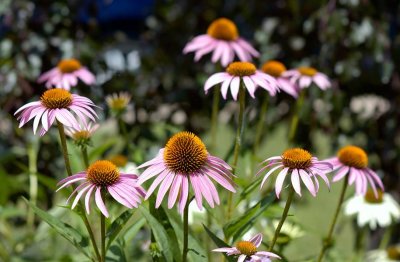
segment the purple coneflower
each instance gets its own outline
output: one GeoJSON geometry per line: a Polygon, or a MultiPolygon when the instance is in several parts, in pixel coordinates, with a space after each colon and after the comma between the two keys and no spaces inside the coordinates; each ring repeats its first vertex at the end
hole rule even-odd
{"type": "Polygon", "coordinates": [[[262,187],[270,175],[278,170],[280,171],[277,177],[275,185],[275,191],[278,198],[279,198],[286,176],[290,175],[293,188],[297,194],[301,196],[301,188],[300,179],[302,181],[311,194],[315,197],[319,189],[319,184],[317,176],[321,177],[329,188],[330,184],[326,174],[332,170],[332,166],[329,162],[321,161],[314,157],[306,150],[299,148],[292,148],[294,149],[289,149],[283,152],[282,156],[275,156],[265,160],[266,166],[261,169],[257,174],[258,175],[267,169],[272,167],[266,174],[262,181],[261,186],[262,187]],[[316,183],[312,182],[312,177],[316,183]]]}
{"type": "Polygon", "coordinates": [[[368,184],[370,184],[376,197],[379,197],[375,186],[378,185],[384,191],[384,187],[382,181],[376,173],[368,167],[368,157],[365,151],[359,147],[353,146],[345,146],[339,150],[336,157],[325,160],[333,165],[333,170],[336,171],[336,175],[333,177],[332,182],[336,182],[344,178],[348,173],[348,184],[351,185],[355,182],[356,194],[366,195],[368,184]]]}
{"type": "Polygon", "coordinates": [[[289,70],[283,73],[283,76],[289,78],[291,82],[295,83],[299,85],[300,89],[308,88],[312,83],[315,83],[320,89],[325,90],[331,87],[331,83],[328,77],[324,74],[311,67],[300,67],[296,69],[289,70]]]}
{"type": "Polygon", "coordinates": [[[159,151],[158,155],[153,159],[139,166],[138,168],[148,167],[139,177],[138,184],[142,184],[153,177],[157,176],[150,187],[145,198],[147,200],[157,187],[160,185],[156,200],[156,207],[159,207],[166,193],[169,188],[168,208],[172,208],[179,196],[178,205],[179,212],[182,213],[187,202],[189,191],[189,182],[193,188],[197,205],[201,210],[203,196],[210,206],[214,208],[214,203],[218,205],[220,201],[217,189],[212,182],[210,177],[223,187],[232,192],[235,192],[234,185],[232,178],[231,168],[227,163],[220,159],[209,154],[204,144],[199,137],[189,132],[179,132],[169,139],[165,147],[159,151]]]}
{"type": "Polygon", "coordinates": [[[82,80],[85,84],[90,85],[95,82],[95,78],[93,74],[85,67],[83,67],[79,61],[75,59],[62,59],[56,67],[44,73],[38,78],[38,82],[41,83],[45,82],[46,87],[49,88],[53,87],[62,88],[68,90],[72,87],[78,85],[78,79],[82,80]]]}
{"type": "Polygon", "coordinates": [[[283,75],[287,70],[284,64],[278,61],[272,60],[263,64],[261,70],[265,73],[275,78],[277,82],[278,87],[285,92],[295,98],[297,98],[298,97],[299,89],[296,85],[289,81],[287,77],[283,77],[283,75]]]}
{"type": "Polygon", "coordinates": [[[221,65],[225,67],[234,60],[236,54],[241,61],[251,61],[252,57],[258,57],[259,53],[245,40],[239,36],[238,30],[234,22],[226,18],[220,18],[213,21],[208,28],[207,34],[200,35],[191,40],[185,47],[183,51],[184,54],[191,52],[195,52],[195,61],[200,60],[203,55],[213,52],[212,61],[214,63],[221,61],[221,65]]]}
{"type": "Polygon", "coordinates": [[[107,160],[98,160],[89,166],[87,170],[61,180],[58,184],[60,186],[57,191],[76,182],[83,182],[73,192],[68,199],[67,204],[76,193],[76,196],[71,207],[73,209],[81,198],[85,194],[85,207],[88,214],[90,213],[90,199],[92,194],[95,193],[95,203],[105,217],[109,217],[108,211],[104,203],[102,194],[107,192],[119,203],[129,208],[137,208],[141,201],[141,197],[145,196],[145,190],[137,184],[138,175],[121,173],[113,163],[107,160]]]}
{"type": "Polygon", "coordinates": [[[247,241],[238,241],[234,247],[228,247],[218,248],[211,251],[216,252],[225,252],[229,256],[234,255],[238,256],[238,262],[265,262],[270,261],[270,258],[276,258],[280,259],[280,257],[272,252],[262,251],[257,251],[257,249],[260,245],[262,241],[262,235],[259,233],[247,241]]]}
{"type": "Polygon", "coordinates": [[[96,121],[95,117],[98,118],[97,114],[91,107],[95,107],[94,103],[89,99],[85,97],[70,93],[63,89],[51,89],[44,92],[39,101],[31,102],[23,106],[16,111],[14,115],[21,113],[17,118],[20,122],[19,128],[21,127],[30,120],[34,118],[33,127],[34,135],[41,121],[42,127],[40,131],[40,136],[44,135],[49,129],[56,119],[57,120],[67,127],[79,128],[78,122],[85,122],[88,116],[92,121],[96,121]]]}
{"type": "Polygon", "coordinates": [[[251,97],[255,98],[255,93],[257,86],[259,86],[266,90],[273,96],[279,91],[276,80],[273,77],[258,70],[257,69],[254,64],[247,62],[233,62],[227,67],[226,72],[222,72],[214,74],[206,81],[204,88],[206,94],[210,88],[222,82],[221,91],[222,95],[225,100],[226,98],[229,86],[230,88],[233,99],[237,100],[238,95],[241,81],[243,81],[244,86],[248,91],[251,97]]]}

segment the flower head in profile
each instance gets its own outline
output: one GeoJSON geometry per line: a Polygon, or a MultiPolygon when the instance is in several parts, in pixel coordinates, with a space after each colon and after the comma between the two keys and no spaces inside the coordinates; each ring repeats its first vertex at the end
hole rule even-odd
{"type": "Polygon", "coordinates": [[[117,114],[122,113],[127,107],[131,99],[131,95],[129,93],[125,92],[121,92],[118,94],[116,93],[106,96],[106,100],[107,104],[112,111],[117,114]]]}
{"type": "Polygon", "coordinates": [[[385,249],[380,249],[372,250],[367,252],[365,258],[364,262],[400,262],[400,246],[398,245],[392,245],[385,249]]]}
{"type": "Polygon", "coordinates": [[[94,132],[98,129],[99,125],[92,122],[88,122],[84,121],[86,122],[80,122],[78,126],[72,127],[67,127],[65,131],[65,134],[73,139],[74,143],[79,146],[89,146],[91,138],[94,132]]]}
{"type": "Polygon", "coordinates": [[[95,78],[93,74],[85,67],[83,67],[79,61],[75,59],[62,59],[56,67],[44,73],[38,78],[38,82],[41,83],[45,82],[46,87],[49,88],[53,87],[62,88],[68,90],[78,84],[78,79],[82,80],[85,84],[90,85],[95,82],[95,78]]]}
{"type": "Polygon", "coordinates": [[[226,72],[222,72],[214,74],[210,77],[208,79],[205,84],[204,89],[207,94],[210,88],[222,82],[221,91],[222,95],[224,99],[226,99],[228,90],[230,88],[232,96],[236,101],[237,99],[241,83],[242,81],[244,86],[249,93],[251,97],[255,98],[255,92],[258,85],[269,92],[272,97],[279,91],[276,80],[273,77],[258,70],[257,69],[254,64],[247,62],[233,62],[227,67],[226,72]]]}
{"type": "Polygon", "coordinates": [[[218,248],[211,251],[216,252],[224,252],[229,256],[233,255],[238,256],[238,262],[242,262],[246,261],[253,262],[259,262],[270,261],[270,258],[275,258],[280,259],[280,257],[272,252],[262,251],[258,251],[257,249],[260,245],[262,241],[262,235],[259,233],[254,236],[248,240],[238,241],[234,247],[228,247],[218,248]]]}
{"type": "Polygon", "coordinates": [[[378,196],[377,198],[372,190],[368,190],[365,196],[360,195],[356,195],[351,198],[345,202],[344,206],[344,210],[345,214],[350,216],[355,214],[357,217],[357,223],[360,228],[368,224],[372,230],[376,229],[377,225],[381,227],[386,227],[390,226],[394,222],[400,221],[400,206],[393,198],[390,194],[382,192],[381,190],[378,190],[378,196]]]}
{"type": "Polygon", "coordinates": [[[376,184],[381,190],[385,190],[382,182],[378,175],[372,170],[368,168],[368,157],[365,151],[359,147],[350,145],[342,148],[338,151],[337,156],[326,160],[327,162],[331,163],[336,174],[333,178],[331,182],[336,182],[344,178],[348,179],[348,184],[351,185],[355,182],[356,193],[358,194],[365,195],[367,191],[368,183],[371,187],[377,198],[378,197],[378,193],[376,188],[376,184]]]}
{"type": "Polygon", "coordinates": [[[294,84],[288,80],[289,79],[283,76],[283,75],[287,70],[284,64],[278,61],[272,60],[270,60],[263,64],[261,71],[275,78],[277,82],[278,87],[286,93],[290,95],[295,98],[299,97],[298,96],[299,91],[297,85],[294,84]]]}
{"type": "Polygon", "coordinates": [[[195,52],[195,61],[201,60],[201,57],[211,52],[213,52],[211,60],[214,64],[220,61],[222,66],[226,67],[230,63],[234,61],[235,55],[242,61],[251,61],[253,56],[258,58],[259,54],[247,41],[240,37],[238,30],[234,22],[226,18],[220,18],[213,21],[208,28],[207,34],[200,35],[192,39],[185,47],[183,51],[184,54],[191,52],[195,52]]]}
{"type": "Polygon", "coordinates": [[[204,144],[199,137],[189,132],[179,132],[170,138],[164,148],[160,150],[157,156],[153,159],[139,166],[138,168],[148,167],[139,177],[138,183],[142,184],[146,181],[156,176],[146,195],[147,200],[159,185],[156,201],[156,207],[158,208],[169,189],[168,204],[168,208],[172,208],[178,199],[178,208],[180,213],[182,213],[187,202],[189,191],[189,185],[192,186],[197,205],[201,210],[203,197],[212,208],[220,203],[218,192],[212,181],[213,180],[229,191],[235,192],[234,183],[232,179],[231,167],[227,163],[220,159],[209,154],[204,144]]]}
{"type": "Polygon", "coordinates": [[[95,122],[98,117],[96,113],[92,108],[97,106],[88,98],[71,93],[63,89],[51,89],[44,92],[40,98],[40,101],[31,102],[23,106],[16,111],[14,115],[20,114],[17,119],[20,121],[19,127],[21,127],[34,118],[33,126],[34,135],[40,123],[43,125],[39,133],[41,136],[46,133],[54,122],[56,120],[68,127],[79,129],[79,122],[86,122],[86,116],[95,122]]]}
{"type": "Polygon", "coordinates": [[[315,197],[319,189],[319,183],[317,177],[320,176],[329,188],[330,184],[326,174],[332,170],[332,166],[330,163],[318,160],[318,158],[314,157],[306,150],[299,148],[292,148],[294,149],[289,149],[283,152],[283,155],[271,157],[262,162],[266,164],[256,175],[265,172],[265,170],[270,169],[263,178],[261,185],[261,188],[268,178],[275,172],[279,172],[275,185],[275,191],[278,198],[279,198],[286,177],[289,175],[291,179],[291,183],[296,193],[301,197],[301,185],[300,181],[302,181],[311,194],[311,195],[315,197]]]}
{"type": "Polygon", "coordinates": [[[315,68],[311,67],[307,67],[303,66],[305,67],[300,67],[296,69],[289,70],[283,73],[283,77],[288,77],[292,83],[298,84],[299,88],[302,89],[307,88],[313,83],[315,83],[320,89],[325,90],[331,87],[331,83],[328,77],[324,74],[320,72],[318,72],[315,68]]]}
{"type": "Polygon", "coordinates": [[[84,199],[85,203],[86,212],[90,214],[90,198],[94,193],[95,203],[105,217],[109,217],[109,214],[103,200],[104,194],[108,192],[117,202],[129,208],[137,208],[141,201],[141,197],[144,197],[146,193],[144,189],[137,184],[137,175],[131,174],[121,173],[114,164],[107,160],[98,160],[89,166],[87,170],[61,180],[58,184],[59,187],[57,191],[74,183],[78,182],[82,182],[72,193],[68,199],[67,204],[74,195],[75,198],[72,204],[72,209],[76,206],[81,198],[85,195],[84,199]]]}

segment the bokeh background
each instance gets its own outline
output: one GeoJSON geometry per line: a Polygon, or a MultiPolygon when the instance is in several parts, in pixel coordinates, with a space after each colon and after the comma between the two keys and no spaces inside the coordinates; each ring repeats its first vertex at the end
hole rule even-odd
{"type": "MultiPolygon", "coordinates": [[[[210,22],[219,17],[231,18],[237,25],[241,36],[252,42],[262,55],[255,63],[260,66],[269,59],[281,60],[290,68],[303,64],[308,64],[327,74],[333,81],[333,89],[323,92],[316,88],[310,88],[300,116],[300,124],[295,141],[322,158],[334,155],[338,147],[348,144],[360,145],[368,152],[371,167],[384,177],[385,187],[399,200],[400,144],[400,79],[399,74],[400,52],[400,2],[395,0],[380,1],[356,0],[303,1],[293,0],[264,1],[248,0],[213,1],[93,0],[1,0],[0,5],[0,261],[77,261],[74,248],[31,214],[21,196],[30,197],[36,192],[35,199],[39,206],[61,217],[67,212],[58,206],[65,197],[54,195],[55,183],[65,172],[55,130],[42,138],[34,137],[29,124],[20,130],[13,115],[18,107],[40,96],[45,87],[35,82],[38,76],[56,65],[61,58],[76,57],[96,75],[96,84],[90,87],[78,86],[79,93],[89,97],[102,108],[101,117],[105,122],[94,138],[95,148],[90,150],[91,158],[109,158],[122,153],[132,162],[139,164],[153,156],[173,132],[181,130],[193,131],[208,142],[212,96],[204,94],[203,83],[216,70],[207,57],[195,64],[192,54],[182,55],[183,46],[194,36],[205,33],[210,22]],[[118,135],[118,126],[106,106],[105,96],[120,91],[128,91],[133,97],[124,118],[131,140],[129,148],[118,135]]],[[[293,219],[304,228],[306,235],[297,241],[293,241],[287,250],[290,261],[302,261],[317,253],[335,206],[339,189],[335,184],[330,194],[324,188],[317,199],[306,198],[295,206],[293,219]]],[[[259,155],[260,159],[281,153],[287,146],[287,133],[295,102],[294,98],[281,94],[270,100],[265,126],[265,132],[259,155]]],[[[240,185],[247,186],[252,176],[252,157],[250,153],[256,123],[263,92],[257,91],[257,99],[247,99],[246,128],[244,136],[244,150],[239,163],[240,185]]],[[[227,159],[234,142],[234,138],[237,104],[229,99],[220,103],[218,147],[212,153],[227,159]]],[[[352,221],[342,217],[336,253],[338,257],[351,257],[357,232],[352,221]]],[[[127,257],[141,257],[146,262],[146,234],[127,238],[127,257]]],[[[71,144],[75,172],[83,167],[78,150],[71,144]]],[[[382,232],[376,229],[372,234],[367,248],[376,247],[382,232]]],[[[396,242],[397,232],[391,242],[396,242]]]]}

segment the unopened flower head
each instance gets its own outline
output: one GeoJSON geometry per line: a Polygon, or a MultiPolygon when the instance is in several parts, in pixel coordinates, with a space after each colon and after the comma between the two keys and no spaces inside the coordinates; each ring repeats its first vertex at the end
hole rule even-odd
{"type": "Polygon", "coordinates": [[[261,185],[262,187],[270,175],[279,171],[275,185],[275,191],[278,198],[279,198],[286,177],[290,175],[292,187],[298,195],[301,196],[301,185],[300,181],[302,181],[311,194],[315,197],[319,189],[319,182],[317,178],[318,176],[322,178],[329,188],[330,184],[326,174],[332,170],[332,166],[329,162],[321,161],[314,157],[306,150],[299,148],[293,148],[284,151],[282,155],[268,158],[263,163],[267,164],[256,174],[258,175],[264,172],[268,169],[270,169],[263,178],[261,185]]]}
{"type": "Polygon", "coordinates": [[[16,111],[14,115],[20,114],[17,119],[20,121],[19,127],[21,127],[34,118],[33,126],[34,135],[40,123],[42,124],[39,134],[42,136],[48,131],[50,127],[56,120],[62,123],[63,125],[68,127],[79,128],[79,122],[85,122],[87,117],[95,122],[98,117],[92,107],[96,107],[92,101],[85,97],[70,93],[63,89],[51,89],[44,92],[39,101],[31,102],[23,106],[16,111]]]}
{"type": "Polygon", "coordinates": [[[68,199],[67,204],[73,196],[76,196],[72,204],[72,209],[77,205],[79,201],[85,193],[85,207],[88,214],[90,213],[90,199],[92,194],[95,194],[95,203],[105,217],[109,217],[109,214],[103,200],[103,194],[107,192],[119,203],[129,208],[137,208],[141,201],[141,197],[144,197],[146,193],[144,189],[137,184],[137,175],[131,174],[121,173],[114,164],[107,160],[98,160],[89,166],[87,170],[61,180],[58,184],[60,186],[57,191],[76,182],[82,182],[73,192],[68,199]]]}
{"type": "Polygon", "coordinates": [[[348,184],[351,185],[355,182],[356,193],[362,195],[366,194],[368,185],[369,183],[375,194],[378,198],[378,193],[376,187],[377,185],[382,191],[384,188],[383,183],[377,174],[372,170],[368,168],[368,157],[366,153],[362,148],[355,146],[350,145],[342,148],[338,151],[337,156],[326,160],[328,162],[332,164],[334,168],[333,169],[336,173],[331,182],[336,182],[344,178],[348,180],[348,184]]]}
{"type": "Polygon", "coordinates": [[[259,86],[269,92],[272,97],[279,91],[276,80],[271,76],[260,71],[255,67],[255,65],[249,62],[233,62],[227,67],[226,72],[222,72],[214,74],[210,77],[209,77],[204,86],[204,89],[206,93],[210,90],[209,89],[218,84],[222,83],[221,88],[221,92],[224,99],[226,99],[229,87],[234,100],[237,100],[238,95],[241,82],[243,83],[243,87],[247,89],[251,97],[255,98],[255,92],[257,87],[259,86]]]}
{"type": "Polygon", "coordinates": [[[76,86],[78,83],[78,79],[82,80],[85,84],[90,85],[95,82],[95,78],[93,74],[86,68],[82,66],[80,62],[76,59],[70,58],[72,59],[64,59],[59,62],[57,66],[49,71],[44,73],[38,78],[38,82],[41,83],[45,82],[46,87],[49,88],[53,87],[67,89],[65,90],[70,90],[70,88],[76,86]]]}
{"type": "Polygon", "coordinates": [[[244,240],[237,242],[235,246],[230,247],[226,247],[218,248],[211,251],[216,252],[221,252],[225,253],[229,256],[233,255],[238,256],[238,262],[245,262],[268,261],[275,258],[280,259],[280,257],[272,252],[262,251],[258,251],[258,247],[259,247],[262,241],[263,236],[259,233],[254,236],[248,240],[244,240]]]}
{"type": "Polygon", "coordinates": [[[81,123],[76,127],[70,127],[66,128],[65,132],[68,136],[72,138],[75,144],[79,146],[87,146],[91,145],[91,138],[94,132],[98,129],[99,125],[92,122],[87,123],[86,121],[81,123]]]}
{"type": "Polygon", "coordinates": [[[372,250],[367,252],[364,261],[367,262],[400,262],[400,246],[396,245],[392,245],[385,249],[380,249],[372,250]]]}
{"type": "Polygon", "coordinates": [[[118,113],[122,113],[127,107],[131,99],[131,95],[129,93],[125,92],[119,92],[121,93],[116,93],[109,95],[106,97],[106,101],[109,107],[113,112],[118,113]]]}
{"type": "Polygon", "coordinates": [[[191,52],[195,52],[195,61],[201,60],[201,57],[213,51],[212,58],[213,63],[220,61],[222,66],[226,67],[230,63],[234,61],[235,55],[242,61],[251,61],[253,57],[258,57],[259,53],[245,40],[240,37],[238,30],[234,22],[226,18],[220,18],[213,21],[210,25],[207,31],[207,34],[200,35],[192,39],[185,47],[183,51],[184,54],[191,52]]]}
{"type": "Polygon", "coordinates": [[[178,198],[178,208],[180,213],[182,213],[187,202],[189,191],[189,182],[193,189],[197,205],[201,210],[203,196],[211,207],[220,203],[218,192],[211,179],[212,179],[226,189],[235,193],[234,183],[232,179],[231,167],[227,163],[220,159],[209,154],[204,144],[199,137],[189,132],[181,132],[176,134],[168,140],[165,148],[161,149],[155,158],[139,166],[138,168],[149,167],[140,175],[138,183],[142,184],[153,177],[157,176],[147,192],[146,199],[153,193],[156,187],[160,186],[156,200],[156,207],[159,207],[166,193],[170,188],[168,199],[168,208],[172,208],[178,198]]]}
{"type": "Polygon", "coordinates": [[[295,98],[297,98],[299,90],[297,86],[291,82],[285,77],[283,75],[287,70],[284,64],[278,61],[272,60],[270,60],[263,64],[262,69],[261,67],[262,72],[263,72],[275,78],[277,82],[278,87],[286,93],[290,95],[295,98]]]}
{"type": "Polygon", "coordinates": [[[376,229],[377,225],[381,227],[385,227],[389,226],[394,222],[398,222],[400,219],[400,206],[393,198],[389,193],[385,193],[378,189],[377,192],[377,197],[372,190],[368,190],[365,196],[360,195],[356,195],[347,201],[344,205],[344,209],[346,215],[357,215],[357,222],[359,227],[362,227],[368,224],[371,229],[376,229]]]}
{"type": "Polygon", "coordinates": [[[289,70],[283,73],[283,76],[289,78],[291,82],[296,84],[298,85],[300,89],[308,88],[313,83],[315,83],[320,89],[325,90],[331,87],[331,83],[328,77],[324,74],[320,72],[319,72],[315,69],[316,68],[303,66],[296,69],[289,70]]]}

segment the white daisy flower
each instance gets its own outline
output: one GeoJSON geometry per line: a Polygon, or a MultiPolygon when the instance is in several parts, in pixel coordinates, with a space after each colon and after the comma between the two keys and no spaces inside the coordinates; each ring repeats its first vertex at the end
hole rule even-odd
{"type": "Polygon", "coordinates": [[[380,249],[374,250],[368,251],[365,257],[365,262],[400,262],[400,247],[398,246],[391,246],[385,250],[380,249]]]}
{"type": "Polygon", "coordinates": [[[344,211],[346,215],[357,215],[357,223],[360,228],[368,224],[372,230],[376,229],[377,225],[381,227],[386,227],[390,225],[395,221],[400,221],[400,206],[393,198],[390,194],[378,191],[378,197],[377,199],[372,191],[368,191],[365,197],[361,195],[357,195],[349,199],[344,205],[344,211]]]}

